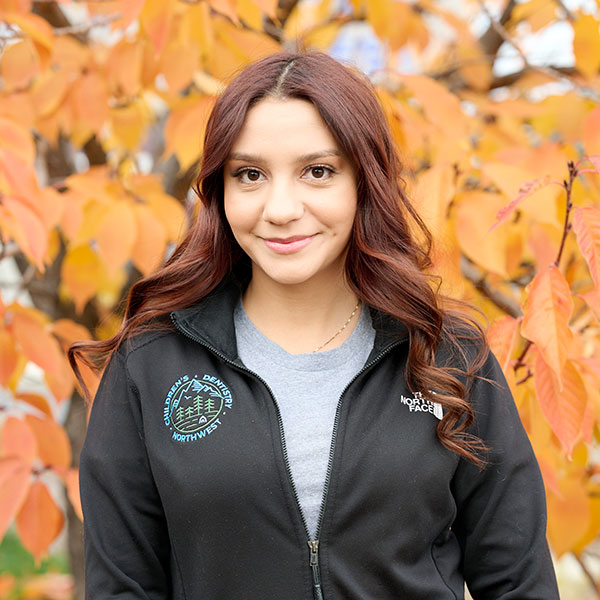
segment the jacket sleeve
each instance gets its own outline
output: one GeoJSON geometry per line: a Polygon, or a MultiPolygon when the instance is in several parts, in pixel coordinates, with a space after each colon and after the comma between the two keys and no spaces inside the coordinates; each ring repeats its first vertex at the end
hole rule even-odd
{"type": "Polygon", "coordinates": [[[169,539],[161,503],[150,469],[141,426],[141,415],[137,395],[128,377],[125,363],[121,354],[114,354],[106,370],[94,401],[80,463],[80,490],[84,515],[85,583],[87,600],[113,599],[126,600],[139,599],[152,600],[169,598],[169,539]]]}
{"type": "Polygon", "coordinates": [[[452,528],[460,543],[463,553],[463,573],[470,592],[475,600],[559,600],[553,566],[546,539],[546,504],[544,487],[538,465],[502,371],[492,353],[479,374],[492,381],[476,378],[473,384],[471,398],[476,420],[473,432],[484,441],[488,448],[487,463],[483,470],[462,458],[454,478],[453,489],[457,504],[457,516],[452,528]]]}

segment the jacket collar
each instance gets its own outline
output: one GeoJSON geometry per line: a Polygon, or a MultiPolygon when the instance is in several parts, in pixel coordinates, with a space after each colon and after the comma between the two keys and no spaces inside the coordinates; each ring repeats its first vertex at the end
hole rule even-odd
{"type": "MultiPolygon", "coordinates": [[[[236,306],[243,292],[243,286],[232,277],[225,279],[211,292],[204,298],[188,308],[176,310],[171,313],[171,318],[178,329],[184,333],[223,355],[232,362],[238,361],[238,357],[233,314],[236,306]]],[[[389,347],[408,340],[408,331],[404,324],[388,315],[370,307],[372,323],[376,333],[373,351],[369,357],[369,361],[375,356],[385,351],[389,347]]]]}

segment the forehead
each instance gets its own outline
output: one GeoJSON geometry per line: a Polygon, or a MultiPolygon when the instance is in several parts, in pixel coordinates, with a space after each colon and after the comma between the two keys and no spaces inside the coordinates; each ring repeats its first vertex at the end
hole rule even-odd
{"type": "Polygon", "coordinates": [[[249,110],[240,133],[232,148],[232,152],[264,153],[266,150],[273,154],[295,152],[301,155],[313,150],[340,150],[336,141],[317,110],[311,102],[299,99],[281,99],[265,98],[260,101],[249,110]]]}

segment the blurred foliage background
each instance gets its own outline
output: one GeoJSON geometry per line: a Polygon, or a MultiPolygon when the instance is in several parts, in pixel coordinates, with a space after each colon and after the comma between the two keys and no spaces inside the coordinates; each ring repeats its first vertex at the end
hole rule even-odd
{"type": "MultiPolygon", "coordinates": [[[[549,536],[564,598],[600,598],[600,463],[598,423],[600,419],[600,30],[600,3],[591,0],[97,0],[0,0],[0,539],[0,598],[82,598],[82,540],[77,467],[87,412],[64,356],[72,340],[110,337],[119,327],[123,298],[134,281],[160,266],[199,209],[190,187],[198,166],[205,123],[215,98],[240,67],[279,49],[321,49],[369,75],[384,107],[405,165],[405,178],[409,192],[435,236],[434,271],[442,275],[444,291],[481,307],[491,324],[488,338],[506,373],[545,478],[549,511],[549,536]]],[[[93,388],[98,378],[86,370],[88,385],[93,388]]]]}

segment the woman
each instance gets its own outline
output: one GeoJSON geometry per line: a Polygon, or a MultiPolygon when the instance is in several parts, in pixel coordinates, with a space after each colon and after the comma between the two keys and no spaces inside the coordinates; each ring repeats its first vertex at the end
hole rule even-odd
{"type": "Polygon", "coordinates": [[[368,83],[324,54],[281,54],[272,55],[243,71],[218,100],[208,123],[197,190],[204,206],[199,217],[164,268],[133,286],[122,331],[110,341],[75,345],[72,357],[88,352],[112,355],[94,403],[81,460],[81,489],[85,520],[86,580],[88,598],[287,599],[462,599],[465,580],[474,598],[558,599],[545,536],[545,500],[540,474],[505,381],[478,328],[448,309],[424,270],[428,265],[428,234],[402,191],[398,158],[384,116],[368,83]]]}

